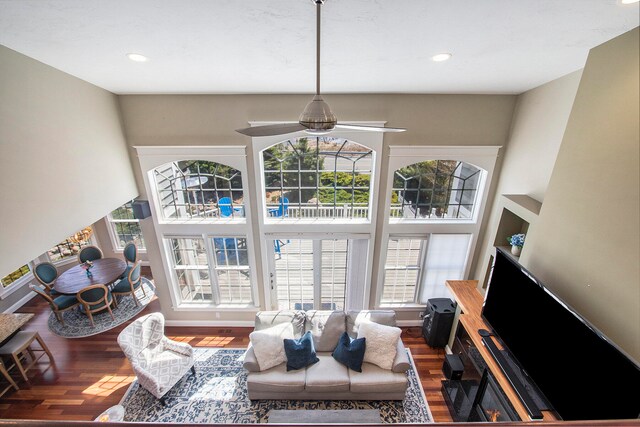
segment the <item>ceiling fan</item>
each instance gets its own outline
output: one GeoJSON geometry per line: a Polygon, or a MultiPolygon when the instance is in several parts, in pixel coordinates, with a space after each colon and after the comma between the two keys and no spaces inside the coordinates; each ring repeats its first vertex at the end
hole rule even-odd
{"type": "Polygon", "coordinates": [[[403,132],[407,129],[399,128],[394,128],[341,124],[337,122],[337,118],[328,105],[323,99],[320,93],[320,37],[321,7],[325,0],[311,0],[316,6],[316,93],[312,100],[309,102],[300,116],[298,123],[282,123],[250,127],[236,130],[238,132],[245,135],[253,137],[269,136],[285,134],[301,131],[314,135],[320,135],[328,133],[335,129],[343,129],[382,132],[403,132]]]}

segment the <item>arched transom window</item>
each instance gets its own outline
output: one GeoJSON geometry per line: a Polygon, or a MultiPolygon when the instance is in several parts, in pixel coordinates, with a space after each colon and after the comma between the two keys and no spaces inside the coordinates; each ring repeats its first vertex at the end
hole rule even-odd
{"type": "Polygon", "coordinates": [[[157,193],[161,211],[164,219],[174,219],[191,220],[241,218],[245,218],[241,172],[229,166],[211,161],[195,160],[169,162],[154,169],[154,174],[157,193]]]}
{"type": "Polygon", "coordinates": [[[429,160],[409,165],[399,169],[394,172],[391,200],[391,207],[390,218],[421,219],[429,220],[448,219],[472,219],[478,191],[478,185],[482,170],[470,164],[454,160],[429,160]]]}
{"type": "Polygon", "coordinates": [[[359,218],[366,219],[370,217],[371,185],[373,162],[373,150],[344,138],[324,137],[303,137],[284,141],[262,151],[265,190],[264,201],[267,217],[285,219],[312,218],[350,219],[359,218]]]}

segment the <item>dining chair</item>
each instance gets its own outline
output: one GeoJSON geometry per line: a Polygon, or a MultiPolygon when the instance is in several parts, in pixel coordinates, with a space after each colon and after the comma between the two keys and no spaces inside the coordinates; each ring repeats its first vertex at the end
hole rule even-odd
{"type": "Polygon", "coordinates": [[[133,242],[128,242],[125,246],[123,252],[123,256],[126,263],[126,267],[124,273],[119,277],[122,279],[126,278],[131,270],[135,264],[137,260],[138,254],[138,250],[136,244],[133,242]]]}
{"type": "Polygon", "coordinates": [[[118,295],[124,295],[131,294],[137,307],[140,306],[135,292],[140,288],[142,288],[143,293],[146,297],[146,292],[142,286],[141,265],[141,261],[137,261],[133,267],[129,272],[127,278],[121,280],[112,288],[111,293],[114,297],[118,295]]]}
{"type": "Polygon", "coordinates": [[[6,343],[0,347],[0,356],[11,356],[14,364],[7,369],[9,370],[15,366],[20,371],[25,381],[29,381],[26,372],[37,363],[40,358],[46,354],[50,362],[54,363],[53,357],[50,351],[38,333],[34,331],[19,331],[6,343]],[[23,366],[23,359],[26,360],[25,351],[30,355],[31,360],[27,366],[23,366]],[[32,348],[33,341],[38,341],[40,348],[32,348]],[[36,357],[35,352],[42,353],[36,357]]]}
{"type": "Polygon", "coordinates": [[[89,317],[92,327],[96,327],[93,318],[93,314],[107,309],[113,320],[115,320],[111,307],[112,304],[117,305],[110,291],[105,285],[99,284],[86,287],[77,293],[77,300],[81,303],[85,313],[89,317]]]}
{"type": "Polygon", "coordinates": [[[52,296],[56,296],[60,295],[54,288],[54,284],[59,274],[57,269],[53,263],[49,262],[43,262],[36,265],[33,270],[35,278],[41,283],[52,296]]]}
{"type": "Polygon", "coordinates": [[[76,296],[70,295],[61,295],[53,298],[53,296],[48,294],[44,286],[36,285],[30,285],[30,289],[40,296],[45,299],[50,306],[56,317],[62,324],[64,327],[64,320],[62,314],[65,311],[70,310],[76,307],[80,304],[76,296]]]}
{"type": "Polygon", "coordinates": [[[99,247],[91,245],[90,246],[86,246],[81,249],[78,255],[78,259],[80,264],[84,263],[86,261],[92,261],[103,258],[103,253],[99,247]]]}

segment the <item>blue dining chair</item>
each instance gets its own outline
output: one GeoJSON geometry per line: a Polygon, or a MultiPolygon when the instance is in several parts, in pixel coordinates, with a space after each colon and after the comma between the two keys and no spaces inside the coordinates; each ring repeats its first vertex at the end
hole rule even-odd
{"type": "Polygon", "coordinates": [[[47,301],[59,322],[64,326],[64,320],[62,314],[62,312],[75,308],[80,304],[76,296],[70,295],[61,295],[53,299],[47,292],[43,286],[35,285],[30,285],[30,289],[38,295],[47,301]]]}
{"type": "Polygon", "coordinates": [[[55,265],[49,262],[43,262],[36,265],[33,270],[35,278],[46,288],[50,295],[54,296],[58,296],[59,294],[53,287],[56,280],[59,274],[55,265]]]}
{"type": "Polygon", "coordinates": [[[142,288],[143,293],[146,297],[146,291],[142,285],[141,266],[141,261],[137,261],[133,267],[129,272],[126,278],[119,281],[111,291],[113,296],[131,294],[134,300],[136,306],[140,306],[135,292],[139,289],[142,288]]]}
{"type": "Polygon", "coordinates": [[[122,279],[127,278],[129,273],[135,264],[137,260],[138,251],[135,242],[128,242],[125,246],[123,250],[123,256],[125,260],[126,264],[126,268],[124,272],[120,277],[122,279]]]}
{"type": "Polygon", "coordinates": [[[288,211],[288,206],[289,202],[287,197],[281,197],[279,206],[276,208],[270,209],[268,212],[270,217],[286,217],[288,216],[287,209],[288,211]]]}
{"type": "Polygon", "coordinates": [[[93,313],[99,312],[107,309],[113,320],[115,321],[115,318],[111,310],[111,306],[115,300],[106,286],[101,284],[87,286],[77,293],[77,300],[82,304],[85,313],[89,317],[92,327],[96,327],[93,318],[93,313]]]}
{"type": "Polygon", "coordinates": [[[81,264],[87,261],[92,261],[103,258],[103,253],[101,249],[96,246],[86,246],[81,249],[78,255],[78,259],[80,264],[81,264]]]}

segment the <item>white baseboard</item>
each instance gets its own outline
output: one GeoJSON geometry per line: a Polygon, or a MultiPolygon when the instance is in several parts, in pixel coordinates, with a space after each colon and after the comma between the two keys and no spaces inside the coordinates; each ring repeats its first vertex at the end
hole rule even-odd
{"type": "Polygon", "coordinates": [[[252,320],[248,321],[234,321],[230,320],[226,321],[216,320],[165,320],[165,326],[184,327],[254,327],[256,323],[252,320]]]}
{"type": "Polygon", "coordinates": [[[6,313],[13,313],[17,310],[19,309],[33,298],[36,296],[36,292],[31,291],[23,297],[4,311],[6,313]]]}
{"type": "Polygon", "coordinates": [[[397,320],[396,323],[398,327],[405,327],[422,326],[423,322],[423,321],[418,319],[416,320],[397,320]]]}

